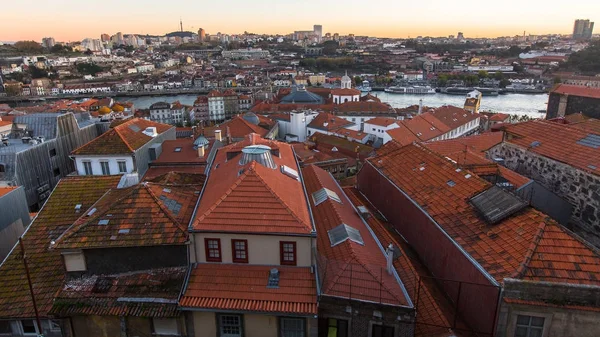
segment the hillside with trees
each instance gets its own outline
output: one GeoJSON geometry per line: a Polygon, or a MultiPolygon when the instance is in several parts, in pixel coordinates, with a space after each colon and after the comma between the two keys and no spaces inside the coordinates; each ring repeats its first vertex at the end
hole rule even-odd
{"type": "Polygon", "coordinates": [[[568,60],[561,68],[567,70],[576,71],[583,74],[591,75],[595,75],[600,73],[600,40],[595,40],[597,41],[592,42],[588,47],[580,51],[571,54],[568,60]]]}

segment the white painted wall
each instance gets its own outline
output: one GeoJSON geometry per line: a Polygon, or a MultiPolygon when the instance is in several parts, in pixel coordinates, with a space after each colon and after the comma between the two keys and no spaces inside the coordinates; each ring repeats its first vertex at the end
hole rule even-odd
{"type": "Polygon", "coordinates": [[[89,161],[92,166],[93,175],[102,175],[102,171],[100,163],[102,161],[108,161],[111,175],[117,175],[124,174],[119,172],[118,161],[125,161],[127,164],[127,173],[132,173],[134,169],[133,158],[132,156],[124,156],[75,156],[75,162],[78,174],[81,175],[85,175],[85,169],[83,163],[85,161],[89,161]]]}

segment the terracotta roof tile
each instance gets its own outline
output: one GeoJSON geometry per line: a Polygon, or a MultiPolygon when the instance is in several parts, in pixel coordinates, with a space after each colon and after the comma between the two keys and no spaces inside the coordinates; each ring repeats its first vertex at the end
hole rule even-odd
{"type": "Polygon", "coordinates": [[[152,318],[176,317],[180,314],[177,310],[177,300],[182,288],[188,267],[172,267],[139,272],[113,275],[98,275],[86,276],[66,281],[56,296],[50,314],[62,317],[67,317],[76,315],[154,317],[152,318]],[[97,291],[99,282],[106,291],[97,291]]]}
{"type": "Polygon", "coordinates": [[[561,162],[579,169],[585,171],[600,175],[600,147],[595,148],[577,143],[591,134],[598,136],[600,135],[587,130],[562,124],[552,122],[535,120],[511,125],[505,127],[505,132],[508,134],[506,138],[508,143],[514,144],[539,155],[561,162]]]}
{"type": "Polygon", "coordinates": [[[193,230],[204,231],[282,233],[310,234],[313,230],[301,182],[281,173],[280,168],[284,165],[297,171],[298,167],[292,148],[289,144],[262,139],[256,134],[251,134],[246,140],[220,148],[217,153],[193,223],[193,230]],[[266,167],[254,161],[241,165],[242,149],[250,145],[265,145],[279,153],[271,156],[277,168],[266,167]]]}
{"type": "Polygon", "coordinates": [[[324,112],[320,112],[306,127],[327,131],[333,131],[337,129],[354,125],[354,123],[342,118],[336,116],[330,113],[324,112]]]}
{"type": "Polygon", "coordinates": [[[253,133],[259,134],[262,138],[268,134],[269,130],[254,124],[250,123],[240,116],[237,116],[219,125],[214,127],[210,127],[205,129],[205,135],[208,137],[214,137],[214,130],[220,130],[223,138],[227,135],[227,130],[229,127],[229,132],[232,138],[244,138],[250,134],[253,133]]]}
{"type": "Polygon", "coordinates": [[[303,169],[303,173],[307,192],[309,196],[323,188],[326,188],[337,194],[342,203],[328,199],[315,206],[314,198],[309,198],[317,231],[319,262],[326,270],[321,273],[322,280],[321,293],[325,295],[392,305],[410,306],[410,301],[405,294],[402,286],[386,269],[386,259],[383,248],[357,214],[350,201],[329,173],[313,165],[310,165],[303,169]],[[349,239],[332,247],[328,232],[343,224],[349,226],[359,231],[364,243],[360,244],[349,239]]]}
{"type": "Polygon", "coordinates": [[[180,301],[180,307],[185,308],[198,308],[215,310],[253,311],[305,315],[315,315],[317,311],[316,285],[314,276],[308,267],[299,267],[277,266],[280,277],[278,288],[267,288],[268,276],[273,266],[218,264],[198,264],[193,267],[185,292],[180,301]]]}
{"type": "MultiPolygon", "coordinates": [[[[516,277],[529,262],[533,250],[537,249],[536,237],[539,237],[540,228],[558,226],[543,213],[528,207],[494,225],[488,225],[478,215],[475,209],[468,201],[473,196],[489,188],[490,184],[476,176],[466,177],[468,171],[464,170],[457,172],[456,167],[453,163],[417,144],[400,147],[394,143],[387,143],[395,149],[389,149],[382,155],[369,159],[370,163],[426,210],[433,219],[485,269],[494,278],[500,282],[506,277],[516,277]],[[447,184],[449,180],[455,181],[454,187],[447,184]]],[[[595,271],[571,275],[576,282],[590,284],[600,284],[600,278],[595,271]]],[[[552,281],[556,278],[567,279],[557,267],[547,266],[549,271],[538,278],[542,281],[552,281]]],[[[561,236],[566,241],[561,245],[578,245],[579,241],[571,236],[561,236]]],[[[597,254],[587,249],[592,256],[597,254]]]]}
{"type": "Polygon", "coordinates": [[[187,225],[190,219],[201,189],[202,185],[167,185],[151,183],[142,183],[131,187],[119,189],[112,189],[101,198],[91,207],[97,210],[90,216],[83,212],[80,218],[56,240],[55,249],[68,249],[147,246],[183,244],[188,240],[187,225]],[[103,220],[108,223],[102,225],[103,220]]]}
{"type": "Polygon", "coordinates": [[[386,127],[387,127],[398,122],[398,120],[391,118],[379,117],[375,117],[364,122],[366,123],[379,126],[386,127]]]}
{"type": "MultiPolygon", "coordinates": [[[[23,241],[26,252],[37,304],[41,316],[46,317],[52,305],[54,296],[62,284],[64,277],[63,261],[59,251],[49,250],[50,242],[62,234],[80,215],[74,211],[75,205],[82,204],[82,210],[86,210],[111,188],[115,188],[121,178],[117,176],[77,176],[62,179],[58,184],[47,201],[23,236],[23,241]]],[[[12,318],[23,317],[30,318],[35,316],[20,251],[13,250],[0,267],[0,317],[12,318]]]]}
{"type": "Polygon", "coordinates": [[[564,84],[560,84],[551,90],[551,94],[554,93],[564,95],[569,95],[585,97],[594,98],[600,98],[600,88],[587,87],[583,86],[571,85],[564,84]]]}
{"type": "Polygon", "coordinates": [[[159,135],[174,127],[170,125],[158,123],[143,119],[136,118],[132,118],[110,129],[103,134],[84,145],[76,149],[71,153],[74,155],[88,155],[111,154],[117,154],[132,153],[147,143],[153,138],[141,132],[150,127],[156,127],[159,135]]]}

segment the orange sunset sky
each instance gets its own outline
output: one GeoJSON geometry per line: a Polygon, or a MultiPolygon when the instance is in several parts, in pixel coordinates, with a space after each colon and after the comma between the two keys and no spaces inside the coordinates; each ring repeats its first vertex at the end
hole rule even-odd
{"type": "Polygon", "coordinates": [[[416,1],[362,0],[260,0],[196,1],[172,0],[168,1],[148,0],[57,0],[37,2],[34,6],[25,6],[17,1],[11,1],[0,6],[3,13],[0,23],[0,41],[34,40],[39,41],[48,35],[59,41],[76,41],[86,38],[98,38],[101,33],[115,34],[116,32],[160,35],[179,29],[179,18],[183,20],[184,30],[196,31],[203,27],[210,35],[219,32],[233,34],[248,31],[258,33],[287,34],[296,30],[311,30],[313,24],[322,24],[324,32],[389,37],[445,36],[462,31],[466,37],[490,37],[526,34],[571,33],[574,19],[583,18],[593,20],[600,15],[600,1],[511,0],[499,1],[449,1],[427,0],[416,1]]]}

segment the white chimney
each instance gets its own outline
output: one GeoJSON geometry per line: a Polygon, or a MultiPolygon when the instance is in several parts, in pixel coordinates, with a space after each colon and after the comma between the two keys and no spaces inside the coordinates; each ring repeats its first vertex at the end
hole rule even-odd
{"type": "Polygon", "coordinates": [[[421,98],[419,101],[419,109],[417,114],[421,114],[423,109],[423,101],[421,98]]]}
{"type": "Polygon", "coordinates": [[[393,259],[394,247],[392,243],[390,243],[386,250],[386,267],[389,274],[392,274],[393,266],[393,259]]]}
{"type": "Polygon", "coordinates": [[[218,141],[222,141],[222,139],[221,130],[215,130],[214,135],[215,133],[215,139],[218,141]]]}
{"type": "Polygon", "coordinates": [[[205,154],[205,150],[203,145],[199,145],[197,149],[198,153],[198,157],[200,158],[204,157],[205,154]]]}
{"type": "Polygon", "coordinates": [[[143,131],[142,132],[148,136],[153,137],[153,138],[157,136],[158,135],[156,127],[148,127],[143,131]]]}

